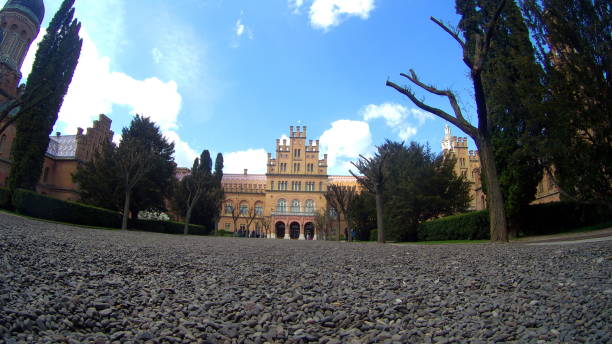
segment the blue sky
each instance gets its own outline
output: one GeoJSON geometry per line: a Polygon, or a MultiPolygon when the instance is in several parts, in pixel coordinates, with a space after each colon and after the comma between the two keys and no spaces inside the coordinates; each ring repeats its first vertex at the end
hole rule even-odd
{"type": "MultiPolygon", "coordinates": [[[[194,157],[204,149],[225,154],[227,173],[240,172],[247,167],[251,173],[265,173],[266,152],[273,152],[276,139],[288,134],[289,125],[307,125],[310,139],[320,139],[324,151],[330,154],[330,174],[347,174],[350,161],[370,152],[385,139],[426,142],[439,152],[445,122],[417,110],[409,100],[384,84],[387,78],[404,83],[398,73],[414,68],[423,80],[442,88],[450,88],[458,93],[467,116],[475,119],[467,68],[462,64],[460,50],[451,38],[428,19],[431,15],[454,25],[459,19],[454,10],[454,1],[399,0],[108,0],[100,1],[76,0],[77,16],[83,23],[82,35],[85,43],[77,71],[55,128],[66,134],[73,134],[77,127],[88,127],[101,112],[113,119],[113,130],[117,133],[128,124],[134,112],[149,116],[160,125],[166,137],[176,143],[176,159],[179,166],[190,166],[194,157]]],[[[46,0],[45,27],[59,6],[61,0],[46,0]]],[[[446,100],[421,93],[429,103],[450,110],[446,100]]],[[[22,70],[27,76],[35,48],[32,48],[22,70]]],[[[464,136],[457,129],[453,134],[464,136]]]]}

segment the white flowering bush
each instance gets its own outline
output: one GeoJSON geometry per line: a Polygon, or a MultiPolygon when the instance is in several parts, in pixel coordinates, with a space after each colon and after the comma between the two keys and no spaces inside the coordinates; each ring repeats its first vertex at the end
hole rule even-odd
{"type": "Polygon", "coordinates": [[[170,220],[170,218],[167,214],[153,210],[148,210],[146,211],[140,211],[138,214],[138,219],[141,220],[149,220],[166,221],[170,220]]]}

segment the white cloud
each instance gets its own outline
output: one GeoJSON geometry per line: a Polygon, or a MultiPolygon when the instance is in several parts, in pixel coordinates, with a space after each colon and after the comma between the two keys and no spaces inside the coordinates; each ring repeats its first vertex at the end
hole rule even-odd
{"type": "Polygon", "coordinates": [[[339,120],[331,123],[331,128],[326,130],[320,137],[320,143],[322,152],[328,154],[328,173],[333,174],[348,174],[348,168],[350,168],[350,161],[356,161],[360,155],[367,155],[373,151],[372,138],[368,122],[347,120],[339,120]]]}
{"type": "Polygon", "coordinates": [[[241,36],[244,34],[245,28],[244,23],[243,25],[241,19],[238,19],[235,25],[235,32],[236,36],[240,37],[241,36]]]}
{"type": "MultiPolygon", "coordinates": [[[[60,112],[56,126],[62,127],[65,133],[75,133],[77,127],[86,128],[91,126],[93,120],[97,119],[99,114],[106,114],[116,121],[112,114],[114,105],[126,106],[132,114],[140,114],[150,117],[160,128],[166,137],[175,143],[176,161],[181,166],[191,166],[193,158],[198,155],[186,142],[182,141],[177,133],[178,127],[178,117],[182,104],[182,99],[175,81],[166,82],[154,77],[141,80],[135,79],[127,74],[111,71],[110,58],[101,55],[85,29],[82,29],[83,47],[77,68],[60,112]]],[[[35,50],[31,48],[22,70],[25,75],[29,74],[35,50]]]]}
{"type": "Polygon", "coordinates": [[[309,14],[311,23],[315,28],[319,28],[327,31],[330,27],[337,26],[347,17],[356,16],[365,19],[369,18],[369,14],[375,8],[374,4],[375,0],[314,0],[310,8],[309,14]]]}
{"type": "Polygon", "coordinates": [[[393,103],[385,103],[380,105],[371,104],[365,107],[362,111],[363,119],[366,121],[370,121],[376,119],[384,119],[387,126],[389,126],[398,136],[401,140],[406,141],[411,137],[417,134],[418,130],[416,125],[410,123],[409,119],[412,117],[418,121],[418,126],[422,126],[429,119],[433,119],[433,116],[419,109],[409,109],[402,105],[393,103]]]}
{"type": "Polygon", "coordinates": [[[293,13],[298,14],[300,13],[300,10],[303,4],[304,4],[304,0],[289,0],[289,6],[292,10],[293,8],[293,13]]]}
{"type": "Polygon", "coordinates": [[[249,150],[226,153],[223,154],[224,160],[224,173],[228,174],[233,173],[243,173],[243,169],[248,169],[248,174],[262,174],[266,173],[267,157],[267,152],[263,149],[247,149],[249,150]]]}

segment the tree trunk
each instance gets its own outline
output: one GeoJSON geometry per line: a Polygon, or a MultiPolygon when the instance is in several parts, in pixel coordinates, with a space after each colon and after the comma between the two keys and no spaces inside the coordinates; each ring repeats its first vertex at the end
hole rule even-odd
{"type": "Polygon", "coordinates": [[[489,213],[491,242],[508,242],[508,231],[505,213],[503,198],[499,182],[495,164],[492,145],[485,138],[480,138],[477,143],[480,154],[482,166],[484,170],[487,190],[487,200],[489,213]]]}
{"type": "MultiPolygon", "coordinates": [[[[189,226],[190,220],[192,213],[193,205],[190,205],[188,208],[185,219],[184,228],[184,235],[190,234],[189,233],[189,226]]],[[[195,205],[195,202],[194,203],[195,205]]]]}
{"type": "Polygon", "coordinates": [[[124,203],[123,215],[122,222],[122,230],[126,230],[127,229],[129,213],[131,191],[126,191],[124,203]]]}
{"type": "Polygon", "coordinates": [[[377,225],[377,239],[378,243],[385,243],[384,227],[383,220],[383,208],[382,191],[377,188],[376,191],[375,197],[376,203],[377,225]]]}

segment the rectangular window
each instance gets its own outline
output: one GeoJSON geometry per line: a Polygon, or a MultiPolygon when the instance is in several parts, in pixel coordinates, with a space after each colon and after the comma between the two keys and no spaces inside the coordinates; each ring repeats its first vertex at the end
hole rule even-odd
{"type": "Polygon", "coordinates": [[[231,226],[230,223],[225,223],[224,227],[226,231],[230,231],[231,230],[231,226]]]}

